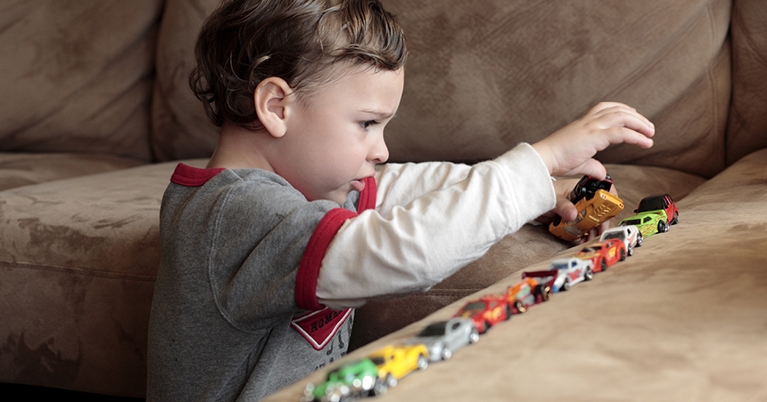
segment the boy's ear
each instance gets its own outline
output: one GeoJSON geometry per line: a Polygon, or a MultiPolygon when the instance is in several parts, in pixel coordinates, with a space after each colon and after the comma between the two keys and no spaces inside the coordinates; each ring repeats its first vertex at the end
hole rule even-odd
{"type": "Polygon", "coordinates": [[[286,120],[288,107],[291,102],[291,89],[287,82],[280,78],[276,77],[270,77],[261,81],[254,92],[254,97],[255,109],[259,120],[267,131],[273,136],[277,138],[284,136],[286,132],[286,120]]]}

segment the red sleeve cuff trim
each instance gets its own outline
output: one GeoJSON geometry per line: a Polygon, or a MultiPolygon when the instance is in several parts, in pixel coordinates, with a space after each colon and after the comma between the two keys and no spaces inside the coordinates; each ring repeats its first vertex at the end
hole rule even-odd
{"type": "Polygon", "coordinates": [[[218,174],[225,169],[223,168],[203,169],[192,167],[182,163],[179,163],[176,168],[171,178],[171,182],[184,186],[193,187],[202,186],[218,174]]]}
{"type": "Polygon", "coordinates": [[[297,273],[295,298],[299,308],[306,310],[319,310],[325,307],[318,302],[316,295],[316,285],[322,261],[329,245],[337,232],[347,219],[348,220],[358,215],[354,212],[340,208],[336,208],[331,210],[324,216],[311,236],[297,273]]]}
{"type": "Polygon", "coordinates": [[[361,193],[357,208],[358,213],[362,212],[369,209],[375,209],[376,203],[377,185],[374,177],[369,177],[364,179],[365,186],[361,193]]]}

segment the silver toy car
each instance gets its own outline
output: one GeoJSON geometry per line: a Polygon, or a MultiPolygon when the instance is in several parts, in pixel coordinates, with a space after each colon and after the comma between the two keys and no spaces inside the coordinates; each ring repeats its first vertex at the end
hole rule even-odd
{"type": "Polygon", "coordinates": [[[447,360],[451,357],[453,352],[469,344],[476,343],[479,339],[479,334],[472,320],[463,318],[453,318],[449,320],[437,322],[429,325],[417,335],[408,341],[408,344],[423,344],[427,347],[431,361],[447,360]]]}

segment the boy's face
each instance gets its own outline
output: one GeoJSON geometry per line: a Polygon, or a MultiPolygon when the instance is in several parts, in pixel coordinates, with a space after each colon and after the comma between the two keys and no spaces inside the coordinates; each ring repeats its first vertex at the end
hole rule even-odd
{"type": "Polygon", "coordinates": [[[375,175],[374,165],[388,160],[388,151],[383,138],[384,128],[394,115],[400,103],[404,81],[404,71],[377,71],[373,68],[355,67],[335,67],[340,70],[341,77],[321,86],[314,94],[302,101],[297,101],[285,112],[290,114],[286,120],[287,130],[282,140],[283,144],[280,160],[272,165],[275,172],[287,180],[309,200],[327,199],[343,204],[352,190],[361,191],[364,186],[361,179],[375,175]]]}

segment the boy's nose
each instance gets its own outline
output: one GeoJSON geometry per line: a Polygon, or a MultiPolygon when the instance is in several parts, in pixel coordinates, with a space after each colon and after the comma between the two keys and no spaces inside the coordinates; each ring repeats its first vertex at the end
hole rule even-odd
{"type": "Polygon", "coordinates": [[[388,149],[382,136],[371,149],[367,159],[375,163],[382,163],[387,161],[389,156],[388,149]]]}

